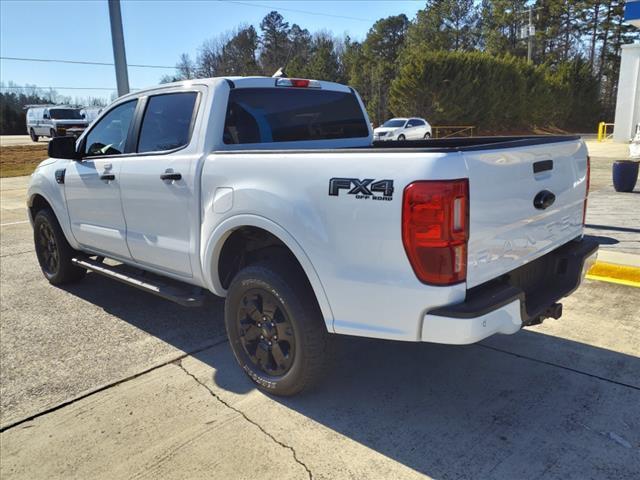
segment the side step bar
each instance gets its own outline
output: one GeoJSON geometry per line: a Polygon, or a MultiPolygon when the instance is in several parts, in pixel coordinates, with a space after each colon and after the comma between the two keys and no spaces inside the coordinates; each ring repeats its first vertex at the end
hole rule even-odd
{"type": "Polygon", "coordinates": [[[118,281],[163,298],[174,302],[186,307],[197,307],[202,306],[204,299],[204,295],[197,287],[168,280],[167,283],[157,280],[158,277],[154,275],[155,279],[139,276],[128,272],[124,273],[113,267],[87,257],[72,258],[72,263],[95,273],[118,281]],[[174,283],[169,285],[168,281],[174,283]]]}

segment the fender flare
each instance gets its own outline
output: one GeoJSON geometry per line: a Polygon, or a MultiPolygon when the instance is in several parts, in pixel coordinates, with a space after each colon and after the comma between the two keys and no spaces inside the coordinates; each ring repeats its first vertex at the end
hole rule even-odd
{"type": "Polygon", "coordinates": [[[204,245],[202,256],[202,270],[205,283],[210,290],[215,294],[222,297],[226,297],[226,290],[222,287],[217,271],[218,262],[223,245],[229,236],[237,229],[243,227],[254,227],[263,229],[275,236],[287,246],[301,265],[311,285],[323,315],[328,331],[333,332],[333,314],[325,291],[321,281],[311,261],[303,249],[290,233],[276,223],[262,216],[251,214],[239,214],[226,219],[215,228],[204,245]]]}
{"type": "Polygon", "coordinates": [[[72,232],[69,216],[66,208],[66,204],[62,205],[59,204],[60,201],[64,202],[64,198],[60,199],[56,201],[52,199],[53,195],[51,195],[38,185],[33,185],[28,189],[27,196],[27,205],[28,217],[32,226],[34,219],[31,215],[31,209],[35,197],[38,196],[42,197],[50,206],[65,236],[68,243],[75,249],[79,249],[79,245],[72,232]]]}

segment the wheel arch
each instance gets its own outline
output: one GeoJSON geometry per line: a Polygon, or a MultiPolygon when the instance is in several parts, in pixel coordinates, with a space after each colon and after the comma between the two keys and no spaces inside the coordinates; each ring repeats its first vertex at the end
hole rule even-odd
{"type": "Polygon", "coordinates": [[[51,189],[45,182],[44,188],[32,185],[29,189],[27,199],[27,207],[29,219],[32,225],[38,210],[42,208],[50,208],[53,212],[65,236],[68,243],[75,249],[80,249],[72,233],[69,218],[66,209],[66,205],[63,194],[55,191],[49,195],[44,192],[51,189]]]}
{"type": "Polygon", "coordinates": [[[30,195],[27,202],[29,213],[32,223],[34,218],[38,211],[45,208],[50,208],[53,212],[53,208],[50,202],[40,193],[35,193],[30,195]]]}
{"type": "Polygon", "coordinates": [[[229,242],[237,241],[237,237],[241,232],[249,230],[254,232],[261,231],[270,237],[264,247],[279,246],[285,247],[287,252],[295,259],[305,274],[321,310],[328,331],[333,332],[333,314],[328,299],[321,281],[311,261],[301,246],[283,227],[264,217],[249,214],[235,216],[225,220],[215,228],[204,245],[202,257],[202,269],[205,282],[210,290],[217,295],[226,297],[226,289],[227,279],[221,278],[220,272],[233,267],[224,264],[225,245],[229,248],[229,242]]]}

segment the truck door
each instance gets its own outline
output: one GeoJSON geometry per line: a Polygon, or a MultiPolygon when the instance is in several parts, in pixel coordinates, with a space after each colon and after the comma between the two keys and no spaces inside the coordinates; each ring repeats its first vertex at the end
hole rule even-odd
{"type": "Polygon", "coordinates": [[[84,155],[82,161],[73,162],[67,167],[65,177],[65,193],[72,232],[77,241],[85,247],[95,252],[122,259],[131,258],[126,242],[126,226],[120,198],[121,184],[120,174],[123,160],[130,148],[128,140],[138,100],[131,100],[116,106],[92,127],[80,146],[84,155]]]}
{"type": "Polygon", "coordinates": [[[139,129],[135,156],[126,159],[121,166],[121,186],[122,204],[127,226],[127,242],[133,258],[137,263],[148,266],[176,275],[188,278],[192,276],[192,257],[191,252],[195,252],[199,233],[199,219],[200,203],[198,195],[196,166],[199,157],[192,134],[196,116],[199,93],[181,88],[143,98],[140,110],[144,111],[139,129]]]}

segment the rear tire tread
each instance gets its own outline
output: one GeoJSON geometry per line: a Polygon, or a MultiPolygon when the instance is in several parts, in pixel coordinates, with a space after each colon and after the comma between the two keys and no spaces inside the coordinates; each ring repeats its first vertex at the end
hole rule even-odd
{"type": "Polygon", "coordinates": [[[49,208],[43,208],[36,213],[34,217],[34,241],[37,257],[44,275],[51,284],[56,285],[61,285],[76,282],[82,279],[86,274],[86,270],[76,266],[72,263],[72,259],[79,253],[69,245],[53,211],[49,208]],[[49,274],[43,266],[43,261],[39,251],[38,238],[37,238],[39,226],[42,222],[47,222],[50,226],[54,234],[59,256],[59,266],[56,274],[49,274]]]}
{"type": "MultiPolygon", "coordinates": [[[[295,313],[296,335],[296,355],[302,355],[302,363],[298,374],[293,382],[289,381],[282,385],[278,384],[275,388],[265,387],[249,374],[249,378],[263,391],[280,396],[291,396],[311,388],[319,382],[326,373],[331,356],[330,352],[332,342],[326,327],[316,299],[305,275],[297,264],[291,261],[262,260],[246,267],[239,272],[231,283],[225,306],[225,320],[228,333],[235,325],[235,316],[236,310],[230,303],[244,282],[262,283],[265,287],[275,290],[288,306],[295,313]]],[[[230,335],[231,345],[237,360],[242,366],[243,362],[236,351],[232,336],[230,335]]],[[[265,372],[257,372],[259,376],[265,376],[265,372]]],[[[284,377],[292,373],[293,368],[284,377]]]]}

